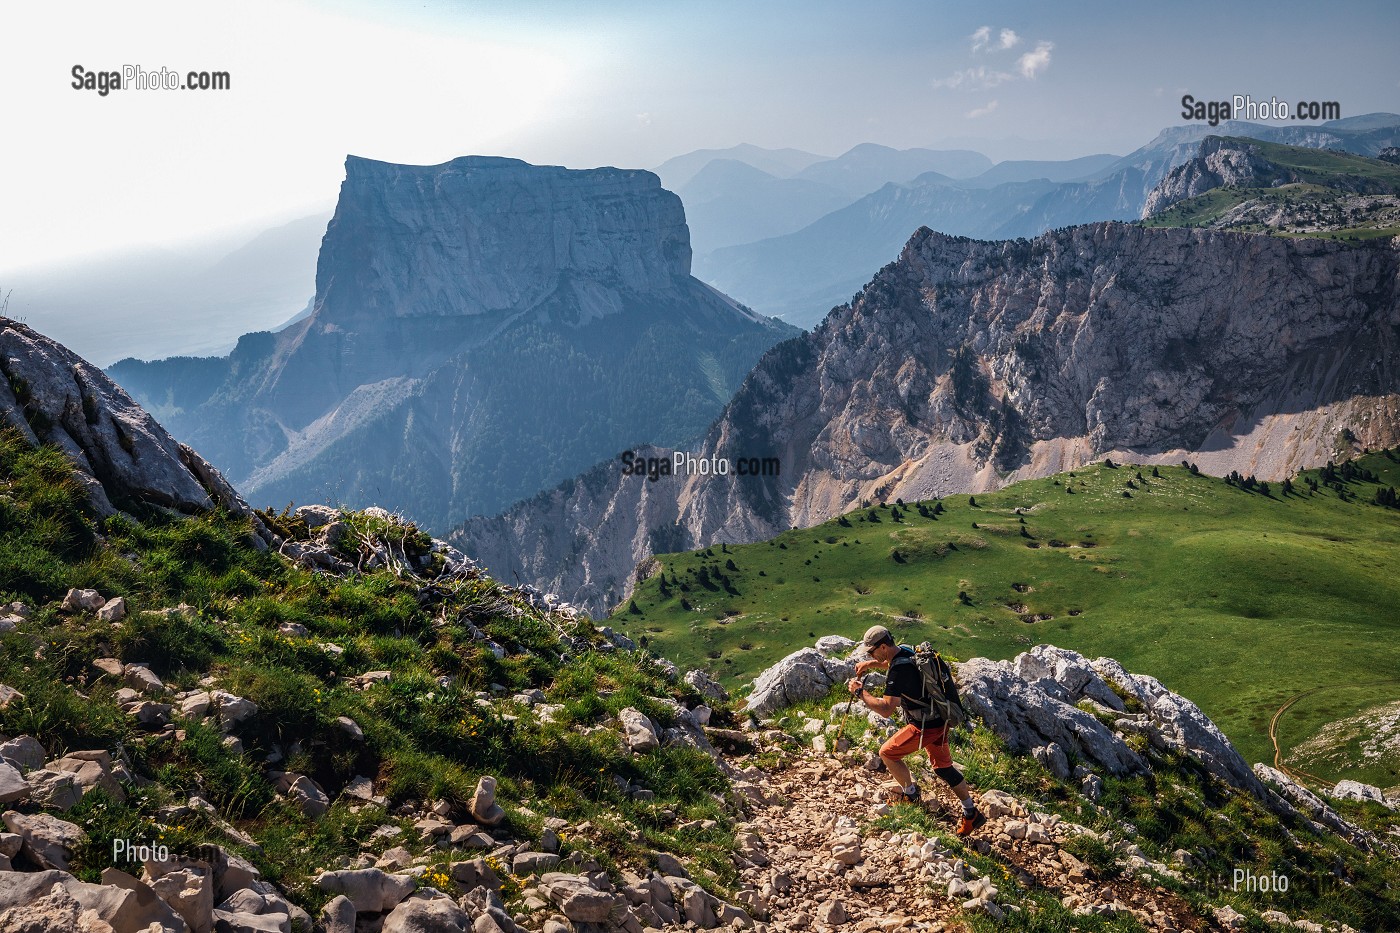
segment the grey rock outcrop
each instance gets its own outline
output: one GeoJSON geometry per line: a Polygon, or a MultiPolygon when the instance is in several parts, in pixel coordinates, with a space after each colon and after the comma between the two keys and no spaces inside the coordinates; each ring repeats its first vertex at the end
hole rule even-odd
{"type": "Polygon", "coordinates": [[[214,906],[213,896],[214,880],[211,871],[205,866],[192,866],[167,872],[149,881],[151,890],[180,915],[190,927],[191,933],[211,933],[214,906]]]}
{"type": "Polygon", "coordinates": [[[546,873],[541,880],[541,889],[568,919],[575,922],[600,923],[606,922],[619,900],[619,896],[595,889],[586,876],[561,873],[546,873]]]}
{"type": "Polygon", "coordinates": [[[55,884],[47,893],[27,892],[32,899],[17,903],[7,908],[0,908],[0,928],[15,933],[115,933],[112,926],[97,916],[94,910],[87,909],[61,884],[55,884]]]}
{"type": "Polygon", "coordinates": [[[22,772],[41,768],[48,756],[42,744],[32,736],[22,735],[0,744],[0,759],[11,764],[22,772]]]}
{"type": "Polygon", "coordinates": [[[1336,783],[1330,796],[1341,799],[1375,803],[1394,809],[1393,805],[1385,797],[1380,789],[1372,785],[1350,780],[1343,780],[1336,783]]]}
{"type": "Polygon", "coordinates": [[[1192,702],[1166,688],[1152,676],[1129,673],[1113,658],[1100,658],[1092,662],[1093,670],[1140,701],[1153,724],[1168,745],[1197,759],[1214,775],[1232,786],[1246,790],[1263,799],[1264,792],[1253,771],[1219,728],[1192,702]]]}
{"type": "Polygon", "coordinates": [[[451,899],[436,892],[430,894],[421,892],[413,895],[401,902],[384,918],[382,933],[467,933],[473,929],[472,921],[468,914],[451,899]]]}
{"type": "Polygon", "coordinates": [[[273,780],[279,792],[283,794],[309,817],[318,818],[326,813],[330,805],[329,799],[322,788],[312,779],[304,775],[292,773],[282,773],[273,780]]]}
{"type": "Polygon", "coordinates": [[[315,883],[322,890],[348,898],[357,912],[377,913],[391,910],[412,892],[417,884],[411,876],[387,874],[379,869],[371,868],[354,870],[349,869],[326,872],[316,878],[315,883]]]}
{"type": "Polygon", "coordinates": [[[1269,162],[1261,155],[1258,146],[1245,141],[1218,137],[1208,137],[1202,142],[1197,156],[1171,170],[1147,196],[1141,217],[1150,217],[1179,202],[1222,186],[1256,187],[1271,187],[1297,180],[1292,173],[1269,162]]]}
{"type": "Polygon", "coordinates": [[[660,743],[655,726],[647,716],[636,709],[630,707],[619,711],[619,718],[627,748],[635,754],[653,750],[659,747],[660,743]]]}
{"type": "Polygon", "coordinates": [[[78,785],[75,774],[43,768],[30,771],[26,776],[26,781],[30,789],[29,801],[37,806],[60,811],[66,811],[76,805],[82,797],[82,791],[78,785]]]}
{"type": "Polygon", "coordinates": [[[179,443],[107,375],[62,346],[21,323],[0,316],[0,418],[0,422],[16,430],[31,443],[55,444],[74,464],[92,507],[102,516],[116,513],[115,501],[133,500],[194,514],[220,505],[261,525],[232,487],[192,449],[179,443]]]}
{"type": "Polygon", "coordinates": [[[1354,244],[1186,229],[1154,229],[1105,222],[1050,232],[1032,241],[981,242],[920,230],[850,305],[836,309],[817,330],[766,353],[699,447],[698,458],[777,458],[778,476],[689,476],[653,483],[621,475],[611,461],[496,518],[469,521],[456,539],[494,572],[510,570],[598,614],[630,596],[636,566],[652,553],[767,539],[791,527],[810,527],[868,500],[917,499],[998,488],[1010,482],[1072,469],[1107,456],[1142,464],[1192,462],[1217,476],[1235,470],[1273,481],[1336,456],[1330,447],[1343,426],[1371,449],[1400,443],[1400,356],[1393,352],[1400,307],[1400,245],[1386,239],[1354,244]]]}
{"type": "Polygon", "coordinates": [[[1320,831],[1329,831],[1362,844],[1369,842],[1369,834],[1343,818],[1326,802],[1283,772],[1262,763],[1256,763],[1253,769],[1258,779],[1268,785],[1288,804],[1295,808],[1320,831]]]}
{"type": "Polygon", "coordinates": [[[837,685],[854,676],[854,661],[828,657],[816,648],[804,648],[787,656],[757,677],[747,702],[747,710],[760,717],[767,716],[784,707],[825,696],[837,685]]]}
{"type": "MultiPolygon", "coordinates": [[[[1007,662],[975,657],[954,666],[964,708],[1004,740],[1012,751],[1031,755],[1060,780],[1079,779],[1083,793],[1093,800],[1103,788],[1095,769],[1118,776],[1151,772],[1149,758],[1130,747],[1128,737],[1143,736],[1159,753],[1171,750],[1194,760],[1224,784],[1250,794],[1282,816],[1302,816],[1316,826],[1363,845],[1371,843],[1367,835],[1337,815],[1325,802],[1281,773],[1260,764],[1251,769],[1220,730],[1194,703],[1168,689],[1151,676],[1131,673],[1113,658],[1099,658],[1091,662],[1076,652],[1041,644],[1007,662]],[[1080,706],[1085,704],[1106,717],[1122,713],[1110,727],[1080,706]],[[1129,713],[1119,691],[1143,710],[1129,713]]],[[[861,650],[844,659],[825,659],[817,649],[802,649],[760,674],[750,696],[750,708],[766,716],[787,706],[824,696],[852,667],[861,650]]]]}
{"type": "Polygon", "coordinates": [[[357,911],[349,898],[342,894],[335,897],[324,907],[320,920],[325,929],[326,933],[355,933],[357,911]]]}
{"type": "Polygon", "coordinates": [[[1018,675],[1016,662],[996,662],[981,658],[973,658],[955,667],[961,697],[966,708],[979,717],[1015,751],[1029,753],[1053,743],[1063,751],[1071,751],[1082,760],[1093,762],[1114,774],[1143,773],[1150,769],[1146,761],[1092,715],[1074,706],[1076,698],[1060,684],[1050,681],[1057,688],[1049,692],[1036,685],[1044,681],[1029,682],[1018,675]]]}
{"type": "Polygon", "coordinates": [[[23,801],[30,796],[30,787],[21,771],[7,762],[0,761],[0,805],[6,805],[23,801]]]}
{"type": "Polygon", "coordinates": [[[480,778],[469,807],[472,818],[480,824],[488,827],[500,824],[505,818],[505,812],[496,801],[496,780],[493,776],[485,775],[480,778]]]}
{"type": "Polygon", "coordinates": [[[708,700],[720,702],[727,702],[729,698],[728,691],[705,671],[697,670],[691,670],[684,673],[683,682],[708,700]]]}

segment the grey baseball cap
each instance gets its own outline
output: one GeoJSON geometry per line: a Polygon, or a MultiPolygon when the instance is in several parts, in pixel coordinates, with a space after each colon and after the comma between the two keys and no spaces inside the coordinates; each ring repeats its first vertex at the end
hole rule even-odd
{"type": "Polygon", "coordinates": [[[873,648],[883,643],[893,641],[892,635],[886,627],[879,625],[873,625],[865,633],[862,640],[863,646],[867,649],[873,648]]]}

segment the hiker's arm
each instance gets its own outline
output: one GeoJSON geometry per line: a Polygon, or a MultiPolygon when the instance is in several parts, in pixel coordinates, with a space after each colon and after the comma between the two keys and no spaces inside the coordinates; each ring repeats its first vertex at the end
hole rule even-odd
{"type": "Polygon", "coordinates": [[[884,662],[878,661],[872,658],[858,662],[855,667],[855,672],[857,676],[863,675],[868,671],[874,669],[887,670],[889,662],[884,662]]]}
{"type": "Polygon", "coordinates": [[[856,697],[868,708],[884,716],[891,716],[898,707],[900,699],[896,696],[884,696],[878,697],[861,687],[856,697]]]}

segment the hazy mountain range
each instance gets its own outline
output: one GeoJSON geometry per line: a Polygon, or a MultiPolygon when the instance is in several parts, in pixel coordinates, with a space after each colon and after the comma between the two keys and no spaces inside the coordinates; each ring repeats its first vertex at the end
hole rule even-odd
{"type": "Polygon", "coordinates": [[[613,459],[494,518],[471,519],[452,539],[499,574],[516,573],[596,611],[607,611],[631,591],[634,569],[651,554],[769,538],[791,527],[809,527],[868,501],[914,500],[993,489],[1012,481],[1076,468],[1106,455],[1139,463],[1194,462],[1216,476],[1235,470],[1274,481],[1334,457],[1341,437],[1375,449],[1400,441],[1400,250],[1391,239],[1357,245],[1206,230],[1151,228],[1108,222],[1056,230],[1032,240],[984,242],[921,230],[851,303],[837,308],[817,329],[768,351],[693,454],[701,460],[777,459],[782,471],[771,476],[662,476],[655,482],[623,474],[613,459]]]}
{"type": "Polygon", "coordinates": [[[577,472],[632,443],[685,443],[704,431],[763,351],[796,330],[743,308],[689,275],[691,254],[681,201],[647,171],[571,170],[487,157],[466,157],[438,166],[396,165],[352,157],[318,260],[311,316],[276,333],[248,333],[228,357],[119,362],[109,370],[142,404],[259,503],[322,501],[390,507],[440,530],[473,514],[495,511],[577,472]]]}
{"type": "MultiPolygon", "coordinates": [[[[817,211],[815,203],[799,202],[797,188],[780,188],[781,178],[760,186],[751,175],[745,180],[746,195],[727,201],[710,186],[709,203],[731,205],[722,225],[707,234],[715,238],[709,250],[703,237],[696,240],[696,275],[759,311],[809,329],[869,280],[874,271],[897,256],[910,232],[922,226],[953,235],[989,238],[1031,237],[1057,227],[1108,219],[1129,220],[1140,218],[1147,195],[1168,171],[1192,157],[1199,142],[1208,135],[1240,136],[1314,148],[1336,148],[1371,156],[1400,140],[1400,115],[1371,114],[1313,126],[1280,127],[1226,120],[1214,129],[1201,123],[1169,127],[1144,146],[1124,157],[1091,156],[1066,162],[1004,162],[974,177],[953,178],[945,173],[898,177],[899,160],[887,156],[885,185],[790,232],[738,243],[737,230],[763,230],[772,218],[759,222],[741,213],[750,204],[755,214],[769,209],[771,200],[783,196],[784,217],[801,218],[817,211]]],[[[815,163],[802,171],[809,176],[826,163],[815,163]]],[[[743,152],[727,157],[743,161],[743,152]]]]}
{"type": "MultiPolygon", "coordinates": [[[[645,550],[784,521],[811,521],[849,503],[860,484],[804,485],[797,498],[816,497],[786,518],[781,496],[711,503],[704,521],[677,538],[681,513],[652,522],[646,509],[605,543],[605,515],[590,511],[619,451],[637,445],[691,448],[742,383],[780,407],[787,387],[749,371],[765,350],[797,332],[746,308],[691,276],[691,245],[681,201],[648,172],[535,167],[513,160],[470,157],[433,167],[398,166],[353,158],[320,254],[311,316],[276,333],[247,333],[229,357],[119,363],[110,370],[138,400],[259,503],[319,501],[386,505],[438,530],[503,509],[565,480],[549,496],[572,517],[522,513],[464,543],[497,561],[509,553],[529,578],[576,589],[579,567],[594,566],[589,600],[621,593],[620,574],[645,550]],[[583,501],[561,491],[602,461],[583,501]]],[[[970,154],[866,147],[835,160],[811,160],[795,152],[757,153],[782,179],[730,156],[757,157],[751,148],[719,153],[694,169],[683,187],[723,192],[726,183],[756,184],[755,192],[835,190],[834,178],[936,165],[976,175],[958,179],[934,168],[823,215],[799,231],[710,254],[736,254],[735,279],[815,302],[823,289],[852,288],[864,313],[878,306],[865,283],[889,260],[884,251],[928,224],[1011,241],[1045,226],[1139,217],[1155,179],[1199,153],[1199,126],[1165,130],[1153,143],[1126,157],[984,167],[970,154]],[[1084,167],[1096,177],[1077,181],[1010,178],[1049,172],[1060,179],[1084,167]]],[[[1042,282],[987,292],[987,301],[1039,304],[1080,276],[1133,259],[1113,249],[1080,271],[1066,263],[1042,282]]],[[[1373,117],[1361,127],[1293,128],[1278,133],[1312,144],[1343,142],[1374,150],[1394,138],[1400,118],[1373,117]]],[[[836,422],[855,439],[893,431],[889,405],[836,422]]],[[[879,361],[862,358],[829,370],[856,387],[868,382],[879,361]]],[[[993,483],[982,467],[939,466],[951,483],[993,483]]],[[[1185,241],[1197,263],[1214,263],[1230,243],[1185,241]]],[[[872,468],[862,441],[840,453],[857,476],[872,468]]],[[[946,375],[948,347],[929,348],[929,385],[946,375]]],[[[1176,240],[1138,240],[1112,233],[1131,252],[1176,240]]],[[[780,360],[816,353],[800,342],[774,351],[780,360]]],[[[997,361],[974,342],[976,367],[990,374],[997,361]]],[[[1003,263],[1036,257],[997,245],[1003,263]]],[[[1001,471],[1019,469],[992,440],[1001,471]]],[[[1182,435],[1174,446],[1197,451],[1200,438],[1182,435]]],[[[1190,400],[1191,381],[1172,385],[1190,400]]],[[[775,438],[785,429],[773,422],[763,429],[775,438]]],[[[895,304],[924,301],[907,292],[895,304]]],[[[1057,428],[1038,440],[1068,437],[1057,428]]],[[[804,461],[792,447],[787,463],[804,461]]]]}
{"type": "MultiPolygon", "coordinates": [[[[1137,217],[1145,194],[1166,171],[1189,158],[1192,147],[1207,134],[1236,135],[1316,147],[1329,145],[1372,156],[1397,141],[1395,114],[1369,114],[1313,127],[1279,127],[1227,122],[1216,128],[1198,124],[1171,127],[1129,156],[1094,155],[1065,160],[1015,160],[996,163],[971,150],[896,149],[865,143],[838,157],[746,145],[687,153],[655,168],[665,187],[681,196],[689,223],[697,276],[757,310],[808,328],[858,289],[880,265],[893,259],[910,231],[920,226],[970,236],[1027,236],[1070,223],[1137,217]],[[1040,181],[1057,185],[996,191],[997,186],[1040,181]],[[808,252],[836,258],[814,270],[808,252]],[[956,194],[951,189],[987,190],[984,196],[956,194]]],[[[228,352],[241,334],[280,326],[306,312],[314,289],[315,262],[329,213],[296,219],[254,235],[221,238],[181,249],[129,251],[75,267],[17,270],[5,274],[0,286],[11,295],[10,314],[32,323],[102,366],[127,356],[145,359],[228,352]]]]}

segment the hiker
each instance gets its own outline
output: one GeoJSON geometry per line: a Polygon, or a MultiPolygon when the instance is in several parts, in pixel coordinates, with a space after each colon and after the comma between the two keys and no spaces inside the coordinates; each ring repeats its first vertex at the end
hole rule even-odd
{"type": "Polygon", "coordinates": [[[897,706],[903,708],[907,724],[880,747],[880,757],[898,786],[891,802],[918,802],[922,793],[902,759],[924,748],[936,773],[962,802],[962,817],[956,828],[956,835],[967,836],[987,821],[978,809],[965,778],[952,762],[949,746],[950,725],[931,710],[931,704],[923,699],[926,693],[913,648],[897,645],[888,628],[876,625],[866,631],[862,643],[871,658],[855,665],[856,676],[847,683],[853,695],[870,709],[887,717],[892,716],[897,706]],[[865,690],[861,677],[872,668],[888,670],[884,696],[876,697],[865,690]]]}

